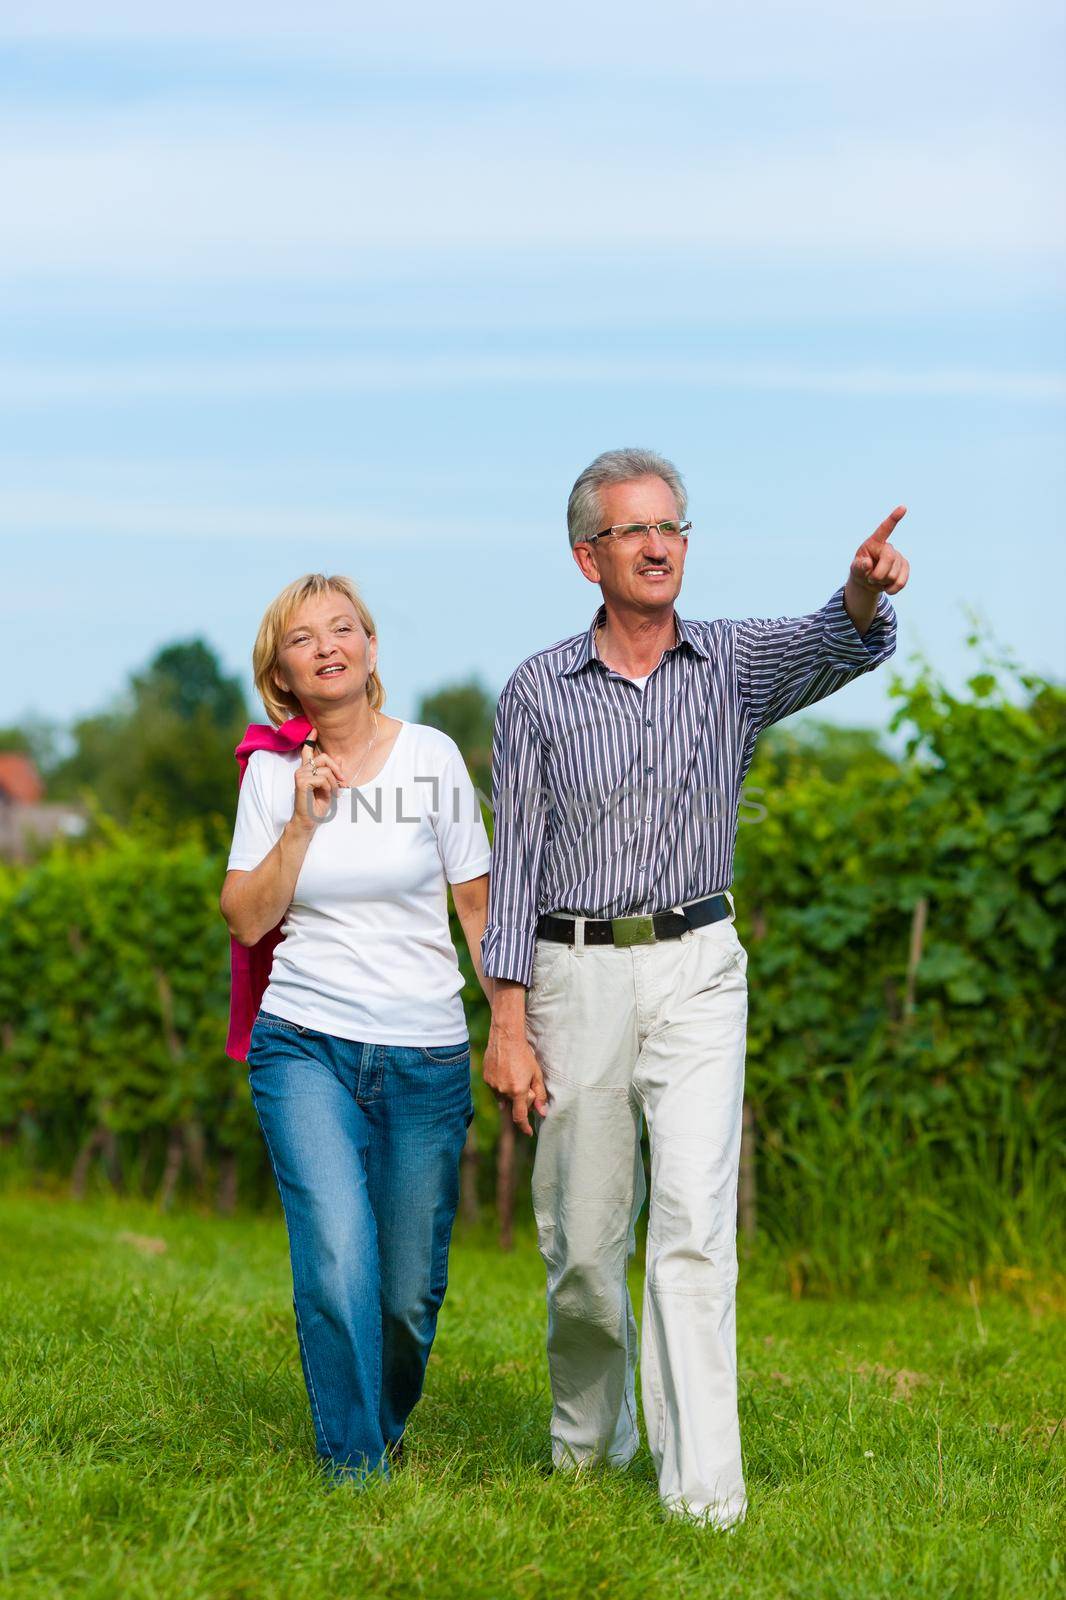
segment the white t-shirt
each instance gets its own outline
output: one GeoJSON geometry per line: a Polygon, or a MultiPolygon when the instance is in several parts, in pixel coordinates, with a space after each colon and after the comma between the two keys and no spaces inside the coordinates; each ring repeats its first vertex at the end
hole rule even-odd
{"type": "MultiPolygon", "coordinates": [[[[456,743],[441,730],[404,721],[382,771],[365,786],[336,791],[334,813],[319,823],[308,846],[275,954],[262,1008],[295,1023],[350,1040],[395,1045],[442,1045],[463,1042],[468,1036],[460,994],[463,982],[449,930],[446,882],[461,883],[489,872],[490,850],[479,802],[456,743]]],[[[240,793],[228,868],[248,871],[261,864],[293,814],[295,772],[302,756],[255,750],[250,757],[240,793]]]]}

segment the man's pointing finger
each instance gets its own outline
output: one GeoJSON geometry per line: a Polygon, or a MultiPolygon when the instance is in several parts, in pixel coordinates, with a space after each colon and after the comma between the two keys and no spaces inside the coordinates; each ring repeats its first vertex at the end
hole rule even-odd
{"type": "Polygon", "coordinates": [[[873,541],[882,542],[887,541],[892,535],[898,524],[906,514],[906,506],[900,505],[892,511],[886,519],[880,524],[871,537],[873,541]]]}

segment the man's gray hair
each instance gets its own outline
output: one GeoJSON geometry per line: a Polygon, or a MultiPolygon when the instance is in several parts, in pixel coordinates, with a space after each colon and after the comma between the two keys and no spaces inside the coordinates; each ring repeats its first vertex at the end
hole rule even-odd
{"type": "Polygon", "coordinates": [[[650,476],[660,477],[673,492],[680,517],[684,518],[687,508],[687,494],[679,471],[672,463],[654,451],[638,448],[625,448],[603,452],[578,477],[570,494],[567,511],[568,528],[571,547],[601,530],[603,516],[599,491],[604,487],[650,476]]]}

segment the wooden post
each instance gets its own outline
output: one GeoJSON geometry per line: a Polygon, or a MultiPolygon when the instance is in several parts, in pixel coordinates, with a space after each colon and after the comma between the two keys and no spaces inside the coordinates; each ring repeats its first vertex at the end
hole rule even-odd
{"type": "Polygon", "coordinates": [[[756,1134],[754,1114],[750,1102],[745,1099],[742,1116],[742,1141],[740,1155],[738,1196],[738,1217],[740,1229],[745,1238],[749,1240],[755,1238],[757,1222],[756,1166],[755,1162],[756,1144],[756,1134]]]}
{"type": "Polygon", "coordinates": [[[216,1196],[216,1208],[222,1215],[232,1215],[236,1208],[238,1193],[238,1165],[236,1153],[232,1150],[224,1149],[219,1154],[216,1196]]]}
{"type": "MultiPolygon", "coordinates": [[[[169,1131],[165,1165],[158,1200],[161,1209],[170,1209],[182,1171],[187,1164],[192,1173],[198,1196],[203,1198],[206,1181],[206,1145],[202,1127],[197,1119],[192,1118],[187,1122],[175,1125],[169,1131]]],[[[159,968],[155,972],[163,1032],[169,1054],[176,1067],[182,1061],[184,1053],[183,1043],[174,1024],[172,988],[168,976],[159,968]]]]}
{"type": "Polygon", "coordinates": [[[93,1157],[98,1153],[101,1145],[102,1128],[96,1127],[84,1140],[78,1152],[71,1172],[70,1187],[71,1196],[79,1200],[84,1198],[88,1176],[93,1157]]]}
{"type": "Polygon", "coordinates": [[[179,1123],[171,1126],[168,1136],[166,1158],[157,1201],[160,1209],[167,1210],[171,1206],[185,1158],[185,1145],[183,1129],[179,1123]]]}
{"type": "Polygon", "coordinates": [[[513,1244],[513,1229],[515,1186],[515,1128],[510,1103],[506,1101],[500,1112],[500,1132],[497,1147],[496,1199],[499,1244],[502,1250],[509,1251],[513,1244]]]}
{"type": "MultiPolygon", "coordinates": [[[[755,1237],[757,1229],[756,1128],[753,1109],[749,1101],[744,1099],[742,1115],[742,1140],[740,1154],[738,1192],[738,1222],[741,1233],[748,1241],[755,1237]]],[[[764,908],[758,901],[750,907],[752,942],[759,942],[766,937],[767,926],[764,908]]]]}
{"type": "Polygon", "coordinates": [[[114,1190],[121,1194],[123,1187],[122,1172],[117,1139],[113,1129],[101,1122],[87,1137],[79,1150],[72,1170],[70,1191],[73,1198],[83,1199],[86,1191],[88,1176],[94,1157],[98,1157],[114,1190]]]}
{"type": "Polygon", "coordinates": [[[114,1191],[121,1194],[124,1188],[123,1176],[117,1137],[112,1127],[105,1125],[102,1130],[101,1147],[101,1154],[103,1167],[114,1191]]]}
{"type": "MultiPolygon", "coordinates": [[[[10,1053],[14,1047],[14,1026],[9,1020],[5,1019],[0,1024],[0,1053],[5,1054],[10,1053]]],[[[0,1127],[0,1147],[5,1149],[15,1144],[19,1131],[17,1121],[0,1127]]]]}
{"type": "Polygon", "coordinates": [[[203,1200],[206,1194],[207,1176],[206,1141],[202,1125],[197,1118],[192,1118],[183,1125],[183,1143],[187,1162],[193,1176],[198,1198],[203,1200]]]}
{"type": "Polygon", "coordinates": [[[479,1213],[477,1186],[479,1156],[474,1123],[472,1122],[468,1130],[460,1164],[460,1213],[465,1223],[473,1225],[477,1222],[479,1213]]]}
{"type": "Polygon", "coordinates": [[[928,911],[928,898],[923,895],[917,899],[913,910],[907,971],[906,975],[903,1014],[905,1023],[912,1018],[915,1008],[916,979],[922,951],[928,911]]]}

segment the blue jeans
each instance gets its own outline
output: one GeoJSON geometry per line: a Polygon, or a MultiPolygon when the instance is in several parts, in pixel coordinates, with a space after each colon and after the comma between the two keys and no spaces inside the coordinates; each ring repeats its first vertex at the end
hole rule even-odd
{"type": "Polygon", "coordinates": [[[458,1200],[458,1165],[472,1111],[469,1046],[411,1047],[357,1043],[312,1030],[260,1010],[252,1032],[248,1058],[252,1098],[273,1166],[288,1229],[298,1341],[319,1454],[336,1477],[388,1471],[388,1460],[420,1395],[446,1282],[449,1242],[458,1200]]]}

